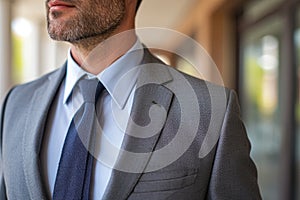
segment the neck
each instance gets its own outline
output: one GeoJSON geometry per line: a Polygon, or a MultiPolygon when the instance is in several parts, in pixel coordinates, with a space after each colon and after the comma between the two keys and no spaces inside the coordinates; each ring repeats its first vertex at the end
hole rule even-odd
{"type": "Polygon", "coordinates": [[[104,35],[84,39],[76,42],[72,43],[71,49],[71,53],[74,59],[84,70],[88,72],[96,75],[100,73],[114,62],[123,55],[133,46],[137,39],[134,29],[125,31],[124,32],[120,31],[114,34],[110,34],[113,36],[102,36],[104,35]]]}

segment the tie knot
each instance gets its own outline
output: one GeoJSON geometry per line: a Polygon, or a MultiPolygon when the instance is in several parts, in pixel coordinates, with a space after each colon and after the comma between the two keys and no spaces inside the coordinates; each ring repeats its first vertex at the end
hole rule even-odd
{"type": "Polygon", "coordinates": [[[78,82],[81,93],[83,97],[84,102],[86,102],[95,103],[95,102],[98,97],[100,93],[103,89],[103,85],[101,83],[98,79],[83,79],[78,82]]]}

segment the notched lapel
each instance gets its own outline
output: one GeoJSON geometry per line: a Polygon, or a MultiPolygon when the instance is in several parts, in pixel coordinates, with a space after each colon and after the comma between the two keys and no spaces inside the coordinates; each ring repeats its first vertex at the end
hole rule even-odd
{"type": "MultiPolygon", "coordinates": [[[[143,83],[143,85],[136,90],[131,115],[132,119],[135,123],[127,126],[127,133],[124,138],[122,146],[122,151],[120,152],[118,160],[113,170],[111,178],[104,195],[103,199],[127,199],[133,190],[139,179],[142,173],[145,169],[156,146],[160,137],[161,132],[165,124],[168,112],[173,100],[173,92],[166,88],[163,84],[172,80],[172,78],[167,70],[165,69],[158,71],[151,69],[148,75],[148,81],[142,80],[138,80],[138,83],[143,83]],[[152,120],[149,116],[149,110],[152,106],[160,107],[165,110],[166,116],[161,118],[159,122],[154,122],[161,125],[158,132],[151,133],[151,130],[149,130],[150,124],[158,118],[152,120]],[[138,132],[136,132],[136,126],[147,127],[144,131],[149,131],[150,137],[145,138],[144,133],[138,132]],[[159,75],[159,84],[154,84],[158,80],[150,80],[149,77],[153,77],[152,72],[156,74],[159,72],[164,73],[159,75]],[[144,136],[137,137],[139,133],[144,136]],[[134,133],[135,137],[130,136],[134,133]]],[[[147,71],[142,72],[145,76],[147,71]]]]}
{"type": "Polygon", "coordinates": [[[57,91],[65,75],[65,66],[64,66],[56,72],[50,75],[46,81],[36,90],[32,98],[32,101],[29,106],[29,111],[27,117],[26,126],[24,127],[23,142],[23,165],[26,181],[31,198],[32,199],[40,200],[41,199],[47,199],[43,185],[40,169],[39,156],[40,148],[43,136],[43,132],[45,124],[49,109],[57,91]]]}

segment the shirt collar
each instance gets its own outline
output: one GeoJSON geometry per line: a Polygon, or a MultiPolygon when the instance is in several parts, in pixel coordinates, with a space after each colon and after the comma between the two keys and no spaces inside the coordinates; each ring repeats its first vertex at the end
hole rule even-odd
{"type": "Polygon", "coordinates": [[[104,70],[96,76],[85,71],[76,63],[71,54],[71,52],[69,49],[67,64],[67,69],[65,86],[64,97],[63,101],[66,103],[74,88],[79,79],[80,79],[84,76],[88,76],[88,78],[98,78],[105,87],[108,92],[120,109],[123,109],[135,85],[137,78],[138,70],[134,70],[141,62],[143,58],[144,53],[143,46],[138,39],[136,42],[127,53],[122,56],[111,65],[104,70]],[[122,92],[115,92],[117,86],[119,91],[121,89],[122,92]],[[120,79],[122,83],[121,87],[120,86],[120,79]]]}

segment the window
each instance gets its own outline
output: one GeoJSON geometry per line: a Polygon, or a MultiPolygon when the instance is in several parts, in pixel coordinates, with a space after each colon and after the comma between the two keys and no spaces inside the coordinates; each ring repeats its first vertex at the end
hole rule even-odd
{"type": "Polygon", "coordinates": [[[270,21],[263,22],[258,26],[245,34],[242,40],[243,58],[243,68],[241,76],[243,77],[242,90],[242,100],[241,105],[248,134],[252,144],[252,156],[258,168],[258,180],[261,190],[264,199],[278,199],[278,195],[274,192],[280,185],[278,174],[279,170],[281,137],[280,132],[280,123],[278,123],[279,105],[279,77],[280,49],[281,21],[275,18],[270,21]]]}
{"type": "Polygon", "coordinates": [[[300,15],[296,8],[299,7],[300,0],[263,0],[259,1],[257,0],[244,4],[243,11],[238,19],[239,44],[240,52],[240,74],[239,78],[240,88],[239,92],[240,96],[243,116],[252,145],[252,156],[258,168],[259,184],[263,198],[267,200],[280,199],[300,199],[300,192],[300,121],[300,15]]]}
{"type": "MultiPolygon", "coordinates": [[[[296,158],[297,170],[296,168],[297,174],[298,176],[296,177],[297,185],[297,199],[300,199],[300,14],[298,14],[297,19],[297,28],[295,32],[295,41],[296,47],[297,67],[297,77],[298,81],[297,88],[298,91],[297,96],[296,115],[297,123],[296,148],[296,158]]],[[[300,8],[299,8],[297,13],[299,13],[300,12],[300,8]]]]}

